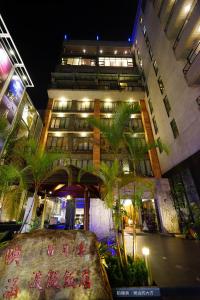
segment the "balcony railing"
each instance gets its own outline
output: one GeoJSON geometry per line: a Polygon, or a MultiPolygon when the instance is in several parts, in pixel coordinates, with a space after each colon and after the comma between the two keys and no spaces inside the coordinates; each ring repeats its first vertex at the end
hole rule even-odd
{"type": "Polygon", "coordinates": [[[199,54],[200,50],[200,41],[199,41],[194,49],[192,49],[187,58],[187,62],[184,68],[183,67],[183,71],[184,75],[186,75],[190,68],[193,63],[199,54]]]}
{"type": "Polygon", "coordinates": [[[189,20],[195,6],[197,2],[198,1],[193,1],[193,2],[189,11],[183,24],[178,34],[173,46],[173,50],[175,50],[181,38],[183,32],[189,20]]]}

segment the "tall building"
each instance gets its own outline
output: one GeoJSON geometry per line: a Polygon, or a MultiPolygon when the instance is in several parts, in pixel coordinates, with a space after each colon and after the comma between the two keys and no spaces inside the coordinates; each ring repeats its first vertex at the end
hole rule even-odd
{"type": "Polygon", "coordinates": [[[155,140],[160,140],[167,144],[169,149],[169,155],[163,152],[158,153],[162,176],[169,178],[171,186],[174,202],[179,218],[179,223],[182,224],[188,216],[192,219],[194,218],[192,207],[195,204],[200,205],[200,178],[199,174],[200,164],[200,71],[199,65],[200,63],[200,2],[196,0],[156,0],[152,1],[139,1],[139,5],[136,23],[134,30],[134,48],[137,64],[144,79],[146,90],[145,101],[150,117],[151,124],[153,128],[153,135],[155,140]]]}
{"type": "MultiPolygon", "coordinates": [[[[103,120],[108,123],[112,121],[112,118],[117,106],[121,103],[125,102],[130,103],[139,103],[141,108],[141,112],[132,116],[128,121],[130,126],[138,131],[135,137],[142,143],[149,142],[153,142],[153,133],[148,113],[145,102],[145,93],[143,81],[140,71],[136,63],[134,53],[131,42],[82,41],[64,40],[60,61],[55,70],[51,75],[51,86],[48,90],[49,99],[45,117],[45,126],[42,135],[41,141],[48,151],[63,151],[70,152],[70,158],[60,162],[60,166],[71,166],[73,170],[86,167],[90,164],[98,166],[101,160],[109,164],[116,158],[102,137],[99,130],[90,126],[87,121],[87,117],[94,116],[103,120]]],[[[91,222],[100,220],[99,213],[104,211],[102,204],[96,200],[100,195],[94,192],[95,181],[92,186],[88,187],[88,183],[85,176],[86,183],[81,194],[80,189],[81,184],[76,182],[76,179],[72,180],[75,192],[73,193],[73,186],[66,187],[66,177],[63,181],[59,176],[55,176],[49,181],[55,185],[52,185],[52,196],[59,197],[73,194],[74,199],[83,199],[82,210],[81,214],[88,220],[90,211],[90,222],[87,220],[85,228],[92,228],[91,222]],[[88,197],[85,192],[89,189],[90,198],[90,208],[87,202],[88,197]],[[55,186],[61,183],[63,184],[58,188],[55,186]]],[[[146,159],[141,161],[137,171],[140,175],[157,178],[159,180],[161,176],[161,171],[156,150],[152,149],[146,156],[146,159]]],[[[128,173],[131,167],[126,153],[121,153],[119,158],[122,169],[128,173]]],[[[168,184],[166,181],[163,188],[160,180],[160,195],[163,193],[162,189],[167,191],[162,198],[166,198],[166,194],[168,191],[168,184]]],[[[165,204],[164,200],[158,200],[158,210],[164,210],[165,204]]],[[[150,203],[149,208],[155,207],[152,201],[148,200],[150,203]]],[[[96,227],[102,228],[104,225],[100,224],[96,227]]],[[[164,219],[165,211],[160,218],[164,219]]],[[[168,227],[163,225],[161,230],[168,227]]],[[[100,217],[103,218],[103,212],[100,217]]]]}
{"type": "MultiPolygon", "coordinates": [[[[6,142],[12,135],[12,146],[16,145],[15,141],[16,141],[23,137],[30,137],[34,139],[39,143],[40,136],[43,126],[41,118],[33,104],[27,92],[27,87],[33,87],[33,84],[19,53],[1,15],[0,16],[0,117],[6,118],[7,124],[7,129],[6,131],[7,135],[0,136],[0,156],[1,164],[5,163],[5,158],[12,150],[10,146],[9,149],[5,149],[6,142]]],[[[3,209],[1,214],[2,203],[7,198],[7,194],[3,196],[1,193],[0,206],[0,220],[2,221],[10,220],[10,216],[6,210],[7,209],[3,209]]],[[[17,197],[21,197],[26,198],[26,191],[17,197]]],[[[12,202],[13,199],[8,198],[8,202],[12,202]]],[[[18,204],[18,199],[14,201],[18,204]]],[[[12,219],[15,218],[14,213],[12,219]]]]}

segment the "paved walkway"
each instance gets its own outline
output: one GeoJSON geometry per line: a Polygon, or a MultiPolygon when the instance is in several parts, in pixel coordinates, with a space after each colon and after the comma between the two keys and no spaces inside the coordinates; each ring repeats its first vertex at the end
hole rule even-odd
{"type": "MultiPolygon", "coordinates": [[[[200,286],[200,241],[188,240],[182,239],[180,238],[170,237],[158,234],[139,233],[137,237],[137,254],[142,255],[141,249],[145,246],[149,247],[150,251],[150,259],[152,270],[153,277],[158,286],[163,287],[191,287],[200,286]]],[[[132,235],[128,234],[126,236],[127,247],[127,251],[131,253],[132,245],[132,235]]]]}

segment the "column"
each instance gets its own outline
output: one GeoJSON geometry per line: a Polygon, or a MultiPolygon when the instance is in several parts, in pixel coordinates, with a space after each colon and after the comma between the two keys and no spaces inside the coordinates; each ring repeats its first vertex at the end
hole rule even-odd
{"type": "Polygon", "coordinates": [[[86,186],[84,193],[84,230],[89,230],[89,213],[90,205],[90,201],[88,189],[86,186]]]}
{"type": "MultiPolygon", "coordinates": [[[[96,128],[94,128],[93,133],[93,165],[96,167],[98,167],[100,163],[100,130],[96,128]]],[[[96,99],[94,101],[94,117],[96,118],[100,118],[100,100],[96,99]]]]}
{"type": "Polygon", "coordinates": [[[44,124],[40,140],[40,146],[43,150],[45,148],[47,140],[49,126],[51,119],[52,112],[53,106],[53,99],[49,99],[48,102],[47,108],[46,108],[44,120],[44,124]]]}
{"type": "MultiPolygon", "coordinates": [[[[143,124],[145,133],[145,138],[148,143],[153,143],[154,141],[154,139],[152,129],[148,112],[146,107],[145,100],[140,100],[141,113],[142,119],[143,124]]],[[[158,157],[157,150],[156,148],[149,150],[149,156],[151,164],[154,177],[159,178],[161,177],[161,171],[159,162],[158,157]]]]}

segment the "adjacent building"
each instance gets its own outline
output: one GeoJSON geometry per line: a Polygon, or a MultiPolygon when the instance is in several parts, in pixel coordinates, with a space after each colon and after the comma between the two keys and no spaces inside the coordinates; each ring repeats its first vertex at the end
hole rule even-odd
{"type": "Polygon", "coordinates": [[[194,217],[192,207],[195,204],[200,205],[200,179],[199,175],[200,163],[200,69],[200,2],[196,0],[171,0],[167,1],[163,0],[139,1],[139,5],[137,17],[134,29],[134,43],[133,47],[135,54],[137,64],[143,77],[146,91],[145,98],[145,102],[149,113],[151,125],[153,129],[153,135],[155,140],[164,142],[169,147],[169,154],[159,151],[158,154],[162,176],[170,179],[171,187],[171,193],[173,197],[175,206],[178,213],[180,226],[189,216],[192,221],[194,217]]]}
{"type": "MultiPolygon", "coordinates": [[[[11,135],[12,139],[16,141],[23,137],[32,138],[39,142],[41,132],[43,126],[41,118],[33,104],[27,92],[27,88],[33,87],[33,84],[20,55],[0,14],[0,118],[4,117],[7,122],[7,136],[0,136],[0,150],[1,164],[4,163],[5,156],[5,152],[12,149],[5,149],[6,142],[11,135]]],[[[7,213],[6,208],[1,215],[1,220],[8,220],[11,218],[7,213]]],[[[14,208],[11,208],[7,205],[10,211],[14,211],[14,208]]],[[[1,194],[0,209],[3,199],[1,194]]],[[[26,193],[22,193],[21,197],[25,197],[26,193]]],[[[15,219],[14,213],[12,218],[15,219]]],[[[12,198],[9,202],[12,203],[12,198]]]]}

